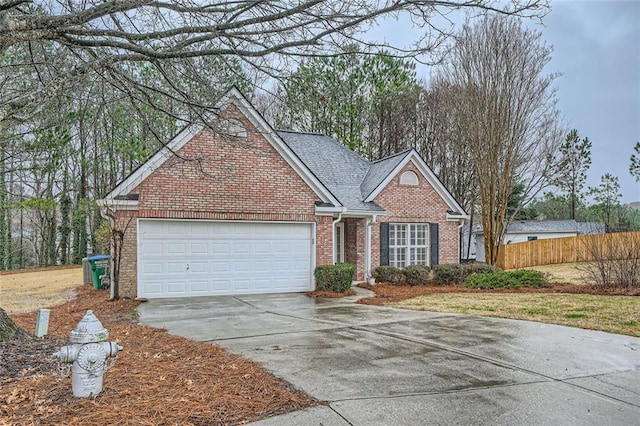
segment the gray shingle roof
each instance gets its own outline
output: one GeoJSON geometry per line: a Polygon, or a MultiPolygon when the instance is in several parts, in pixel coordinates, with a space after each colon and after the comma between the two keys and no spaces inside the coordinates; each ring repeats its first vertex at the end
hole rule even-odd
{"type": "Polygon", "coordinates": [[[410,153],[410,149],[378,161],[374,162],[369,169],[361,184],[361,191],[364,199],[380,185],[383,181],[402,161],[410,153]]]}
{"type": "MultiPolygon", "coordinates": [[[[372,185],[368,183],[363,185],[374,163],[363,158],[333,139],[321,134],[284,131],[277,131],[279,135],[295,154],[336,198],[346,207],[350,210],[373,211],[385,211],[375,203],[363,201],[370,192],[363,195],[362,187],[368,188],[372,185]]],[[[372,181],[378,178],[386,167],[375,171],[371,177],[372,181]]],[[[380,183],[386,175],[379,179],[380,183]]]]}
{"type": "MultiPolygon", "coordinates": [[[[519,220],[511,223],[505,233],[514,234],[551,233],[568,233],[575,232],[581,234],[589,234],[604,233],[604,224],[597,222],[578,222],[574,220],[549,220],[537,221],[533,220],[529,221],[519,220]]],[[[482,227],[478,225],[473,233],[482,233],[482,227]]]]}

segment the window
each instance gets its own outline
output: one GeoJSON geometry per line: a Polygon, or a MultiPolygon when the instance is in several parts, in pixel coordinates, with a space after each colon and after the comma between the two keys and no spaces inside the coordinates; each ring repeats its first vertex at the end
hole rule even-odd
{"type": "Polygon", "coordinates": [[[405,171],[400,177],[400,184],[402,185],[406,185],[417,186],[419,183],[418,177],[415,172],[409,171],[405,171]]]}
{"type": "Polygon", "coordinates": [[[527,239],[529,241],[534,241],[538,239],[538,237],[536,236],[528,236],[527,239]]]}
{"type": "Polygon", "coordinates": [[[389,224],[389,265],[401,268],[410,265],[428,265],[429,253],[429,243],[428,224],[389,224]]]}

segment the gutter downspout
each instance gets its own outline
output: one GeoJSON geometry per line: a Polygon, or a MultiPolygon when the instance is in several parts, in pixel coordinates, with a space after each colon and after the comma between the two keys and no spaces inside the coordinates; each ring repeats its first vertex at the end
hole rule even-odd
{"type": "Polygon", "coordinates": [[[372,276],[371,271],[371,228],[373,224],[377,221],[377,216],[373,215],[371,219],[367,219],[365,224],[366,228],[365,235],[365,272],[364,270],[366,280],[372,276]]]}
{"type": "Polygon", "coordinates": [[[335,242],[336,234],[336,224],[341,221],[342,217],[342,215],[346,210],[345,206],[344,208],[343,206],[341,212],[338,213],[338,217],[334,220],[332,222],[332,263],[336,265],[336,246],[335,242]]]}
{"type": "MultiPolygon", "coordinates": [[[[464,225],[464,221],[462,218],[460,221],[460,225],[457,227],[459,240],[458,248],[459,254],[458,252],[459,263],[461,263],[462,259],[462,243],[463,245],[462,238],[462,229],[464,225]]],[[[470,228],[470,232],[471,234],[471,230],[470,228]]]]}

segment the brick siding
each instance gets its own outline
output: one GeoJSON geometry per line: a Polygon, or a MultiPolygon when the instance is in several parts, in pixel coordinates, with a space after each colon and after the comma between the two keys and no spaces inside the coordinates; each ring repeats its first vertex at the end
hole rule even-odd
{"type": "Polygon", "coordinates": [[[459,221],[446,221],[446,213],[449,208],[436,191],[426,180],[411,160],[376,197],[374,201],[388,212],[387,216],[378,216],[378,222],[372,226],[372,269],[380,265],[380,227],[379,222],[402,223],[439,223],[439,263],[459,263],[459,233],[458,229],[459,221]],[[412,171],[419,176],[419,185],[415,186],[403,185],[399,184],[400,176],[406,171],[412,171]]]}
{"type": "MultiPolygon", "coordinates": [[[[332,217],[316,216],[314,204],[319,198],[239,110],[233,105],[223,112],[228,118],[240,120],[247,130],[247,138],[233,138],[218,134],[207,128],[195,136],[171,158],[152,173],[131,192],[139,194],[139,211],[119,211],[116,216],[117,227],[125,231],[120,273],[120,296],[134,298],[137,294],[137,218],[270,221],[300,221],[316,223],[316,265],[332,264],[332,217]]],[[[440,263],[458,262],[458,222],[446,222],[447,206],[436,192],[426,181],[413,164],[409,163],[377,197],[374,201],[387,210],[389,216],[380,216],[372,228],[372,269],[379,265],[379,222],[427,222],[440,224],[440,263]],[[399,185],[399,176],[406,170],[414,170],[420,178],[418,186],[399,185]]],[[[365,279],[364,260],[365,219],[345,219],[345,261],[357,264],[356,279],[365,279]]]]}

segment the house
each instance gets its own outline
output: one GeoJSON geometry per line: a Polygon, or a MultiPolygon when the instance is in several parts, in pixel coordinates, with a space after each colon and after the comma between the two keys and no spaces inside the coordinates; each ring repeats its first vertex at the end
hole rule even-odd
{"type": "Polygon", "coordinates": [[[193,124],[186,127],[146,162],[120,183],[99,203],[117,231],[122,232],[122,247],[120,259],[120,296],[149,298],[309,291],[314,288],[313,272],[316,265],[349,262],[357,265],[356,280],[366,279],[377,265],[436,264],[459,261],[459,227],[468,216],[415,150],[408,150],[376,162],[366,160],[332,139],[321,134],[274,131],[241,93],[235,88],[227,92],[216,105],[216,115],[207,126],[193,124]]]}
{"type": "MultiPolygon", "coordinates": [[[[570,237],[585,235],[601,234],[605,233],[605,224],[601,222],[578,222],[574,220],[546,220],[542,221],[528,220],[517,220],[508,225],[503,238],[503,244],[515,243],[543,239],[570,237]]],[[[476,240],[476,261],[485,262],[484,238],[483,231],[481,226],[476,226],[473,234],[476,240]]]]}

